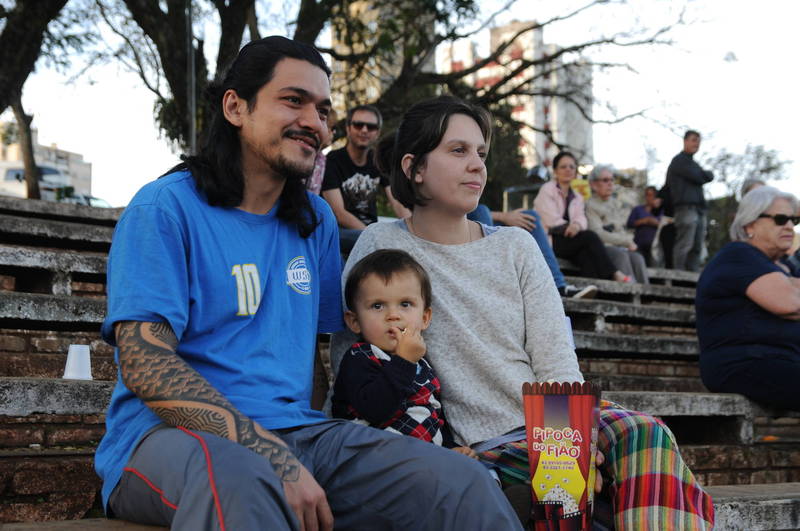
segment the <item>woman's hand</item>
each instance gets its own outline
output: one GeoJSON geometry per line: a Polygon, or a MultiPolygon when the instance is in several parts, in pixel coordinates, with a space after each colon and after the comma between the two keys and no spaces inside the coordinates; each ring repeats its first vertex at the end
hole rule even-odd
{"type": "Polygon", "coordinates": [[[579,233],[580,232],[580,228],[578,224],[574,222],[570,222],[564,232],[564,236],[567,237],[573,237],[579,233]]]}
{"type": "Polygon", "coordinates": [[[453,451],[474,459],[478,459],[477,453],[471,448],[467,446],[460,446],[452,448],[453,451]]]}
{"type": "Polygon", "coordinates": [[[594,488],[595,492],[599,494],[602,490],[603,486],[603,480],[601,472],[600,467],[605,461],[604,455],[600,452],[599,448],[596,452],[595,461],[596,472],[595,479],[595,483],[594,488]]]}

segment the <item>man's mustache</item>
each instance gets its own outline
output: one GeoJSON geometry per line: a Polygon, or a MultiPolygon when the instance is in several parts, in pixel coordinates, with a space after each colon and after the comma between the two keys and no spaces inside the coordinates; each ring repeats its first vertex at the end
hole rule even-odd
{"type": "Polygon", "coordinates": [[[312,144],[315,149],[319,149],[321,142],[317,135],[308,131],[300,130],[289,130],[284,133],[284,135],[282,136],[291,138],[304,137],[311,140],[312,144]]]}

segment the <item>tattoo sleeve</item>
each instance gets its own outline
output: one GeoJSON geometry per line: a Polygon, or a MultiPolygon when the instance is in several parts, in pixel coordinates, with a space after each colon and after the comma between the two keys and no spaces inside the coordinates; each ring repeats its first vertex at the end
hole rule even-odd
{"type": "Polygon", "coordinates": [[[168,425],[212,433],[238,443],[265,457],[283,481],[297,481],[300,469],[300,463],[281,440],[240,412],[204,378],[176,354],[178,341],[168,323],[138,322],[119,322],[115,328],[119,352],[120,371],[125,385],[134,393],[168,425]]]}

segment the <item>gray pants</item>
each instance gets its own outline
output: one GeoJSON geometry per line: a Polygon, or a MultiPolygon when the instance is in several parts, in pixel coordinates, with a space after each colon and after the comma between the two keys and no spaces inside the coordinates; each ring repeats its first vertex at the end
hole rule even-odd
{"type": "Polygon", "coordinates": [[[676,231],[676,237],[673,250],[673,268],[691,271],[699,271],[706,231],[707,218],[705,210],[693,205],[681,205],[675,207],[674,223],[676,231]]]}
{"type": "MultiPolygon", "coordinates": [[[[340,420],[333,420],[289,431],[276,431],[324,490],[333,514],[336,529],[367,530],[521,530],[520,523],[496,482],[479,462],[433,444],[340,420]]],[[[266,459],[231,441],[203,432],[185,433],[172,427],[151,432],[141,443],[126,466],[122,479],[111,495],[109,505],[115,516],[140,523],[169,526],[174,530],[218,530],[221,516],[228,531],[298,530],[298,522],[285,499],[281,482],[266,459]]]]}
{"type": "Polygon", "coordinates": [[[611,261],[617,269],[626,275],[630,276],[640,283],[645,284],[649,284],[649,276],[647,272],[647,267],[644,258],[640,253],[616,246],[606,245],[605,249],[611,261]]]}

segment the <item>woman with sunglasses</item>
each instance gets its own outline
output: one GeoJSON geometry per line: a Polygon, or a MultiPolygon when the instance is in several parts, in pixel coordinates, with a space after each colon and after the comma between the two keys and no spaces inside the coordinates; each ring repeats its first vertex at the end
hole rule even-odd
{"type": "Polygon", "coordinates": [[[797,198],[767,185],[748,192],[742,199],[730,230],[731,241],[706,266],[698,282],[696,299],[697,331],[701,350],[700,361],[702,381],[710,391],[740,393],[756,401],[784,409],[800,410],[800,394],[796,391],[800,376],[800,279],[791,276],[781,260],[792,245],[795,227],[800,221],[797,198]]]}

